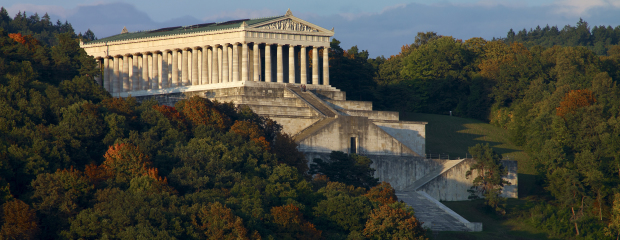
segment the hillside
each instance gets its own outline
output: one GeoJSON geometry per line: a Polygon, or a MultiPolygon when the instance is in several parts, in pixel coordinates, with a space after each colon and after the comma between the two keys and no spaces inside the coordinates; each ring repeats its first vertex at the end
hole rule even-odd
{"type": "Polygon", "coordinates": [[[451,159],[463,158],[467,156],[471,157],[468,152],[468,148],[480,143],[488,143],[497,153],[502,154],[504,159],[517,160],[519,163],[519,173],[532,173],[528,163],[528,158],[521,148],[510,142],[508,131],[479,120],[445,115],[417,113],[401,113],[401,120],[408,121],[424,121],[429,123],[426,126],[426,153],[436,157],[438,153],[443,158],[447,156],[451,159]]]}

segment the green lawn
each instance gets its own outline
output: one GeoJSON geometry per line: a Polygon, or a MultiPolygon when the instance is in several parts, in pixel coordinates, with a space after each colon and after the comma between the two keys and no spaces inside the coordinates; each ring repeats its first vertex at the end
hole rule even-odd
{"type": "Polygon", "coordinates": [[[503,239],[507,240],[518,239],[548,239],[547,234],[528,225],[514,215],[514,213],[528,208],[529,201],[526,197],[532,194],[539,188],[535,184],[534,172],[528,157],[522,149],[510,143],[507,131],[479,120],[441,115],[413,113],[400,113],[400,119],[404,121],[420,121],[429,122],[426,126],[426,153],[448,155],[451,159],[462,158],[468,154],[468,148],[479,143],[488,143],[497,152],[501,154],[504,158],[518,161],[519,199],[508,199],[507,205],[508,217],[501,217],[488,211],[483,207],[482,200],[470,201],[442,202],[447,206],[471,222],[483,222],[483,231],[475,233],[457,232],[439,232],[433,233],[433,239],[503,239]]]}
{"type": "Polygon", "coordinates": [[[503,155],[504,159],[518,160],[519,164],[518,172],[525,174],[532,174],[533,172],[528,161],[528,157],[521,149],[510,142],[507,131],[484,122],[474,119],[455,117],[444,115],[413,113],[400,113],[400,120],[407,121],[420,121],[429,122],[426,126],[426,152],[432,154],[445,154],[449,155],[451,159],[463,158],[468,156],[468,148],[479,143],[488,143],[497,152],[503,155]]]}
{"type": "Polygon", "coordinates": [[[520,210],[529,208],[528,203],[531,203],[527,200],[515,199],[508,199],[507,206],[508,216],[499,216],[485,209],[483,205],[483,200],[467,201],[441,202],[471,222],[483,222],[483,232],[436,232],[431,235],[433,240],[456,239],[487,240],[496,239],[509,240],[552,239],[543,231],[534,228],[521,221],[523,220],[510,215],[520,210]]]}

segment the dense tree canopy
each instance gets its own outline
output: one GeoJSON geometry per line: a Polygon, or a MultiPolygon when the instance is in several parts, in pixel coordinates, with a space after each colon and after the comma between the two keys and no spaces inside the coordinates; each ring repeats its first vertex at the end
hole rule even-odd
{"type": "MultiPolygon", "coordinates": [[[[486,40],[479,38],[464,40],[432,33],[418,33],[414,43],[403,46],[399,54],[386,58],[367,59],[370,65],[357,65],[374,71],[373,106],[379,110],[448,114],[487,121],[508,131],[510,140],[523,148],[533,163],[531,167],[537,171],[537,183],[543,186],[541,199],[547,199],[523,216],[535,216],[527,220],[534,226],[543,228],[562,238],[572,237],[605,238],[604,226],[608,226],[607,236],[617,234],[616,217],[612,211],[615,194],[619,192],[620,174],[620,91],[617,84],[620,79],[620,48],[618,35],[620,27],[589,27],[586,21],[580,20],[575,27],[567,26],[560,30],[556,26],[516,33],[511,30],[505,39],[486,40]]],[[[355,89],[355,80],[340,76],[348,74],[341,72],[331,78],[332,82],[347,81],[339,86],[346,92],[355,89]]],[[[342,59],[336,55],[329,63],[336,67],[342,59]]],[[[349,50],[360,52],[356,47],[349,50]]],[[[334,40],[332,46],[340,43],[334,40]]]]}
{"type": "MultiPolygon", "coordinates": [[[[3,8],[0,13],[2,19],[0,33],[0,239],[315,239],[361,236],[372,211],[397,200],[393,189],[385,183],[375,190],[376,179],[347,179],[347,184],[310,175],[307,161],[290,135],[283,132],[281,125],[271,119],[259,116],[247,107],[236,108],[233,103],[221,103],[198,97],[181,100],[174,107],[160,105],[154,100],[137,101],[133,98],[113,98],[92,78],[98,74],[94,59],[79,48],[79,38],[70,31],[54,33],[53,44],[44,44],[45,38],[36,37],[45,29],[34,29],[41,21],[35,16],[19,30],[12,28],[26,17],[20,13],[16,19],[8,18],[3,8]],[[355,188],[356,180],[362,180],[365,188],[355,188]]],[[[420,225],[410,211],[403,206],[391,206],[406,211],[404,217],[393,224],[420,225]]],[[[368,171],[370,162],[363,159],[356,164],[368,171]]],[[[425,230],[417,227],[415,236],[424,236],[425,230]]],[[[383,233],[395,234],[401,227],[383,233]]]]}

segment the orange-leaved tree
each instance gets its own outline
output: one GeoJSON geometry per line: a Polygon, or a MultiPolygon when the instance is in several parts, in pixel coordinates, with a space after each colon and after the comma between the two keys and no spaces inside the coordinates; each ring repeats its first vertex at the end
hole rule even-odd
{"type": "Polygon", "coordinates": [[[176,109],[182,113],[185,117],[193,126],[204,125],[210,125],[220,130],[225,130],[229,128],[231,124],[231,119],[226,115],[221,113],[210,100],[206,98],[202,98],[198,96],[193,96],[191,98],[177,102],[175,105],[176,109]]]}
{"type": "Polygon", "coordinates": [[[90,182],[96,186],[99,186],[99,184],[108,179],[110,176],[108,172],[105,168],[101,166],[97,166],[96,164],[92,163],[85,166],[84,174],[88,179],[90,182]]]}
{"type": "MultiPolygon", "coordinates": [[[[201,207],[198,212],[192,215],[192,224],[205,234],[210,239],[248,239],[247,234],[248,230],[244,227],[242,219],[232,213],[232,210],[218,202],[210,203],[206,206],[201,207]]],[[[257,236],[256,232],[252,237],[257,236]]],[[[261,239],[259,235],[257,239],[261,239]]]]}
{"type": "Polygon", "coordinates": [[[322,232],[319,230],[317,230],[313,224],[304,220],[303,215],[299,212],[299,208],[292,204],[289,205],[274,207],[271,210],[272,222],[276,225],[277,229],[277,234],[279,238],[288,239],[321,239],[322,232]]]}
{"type": "Polygon", "coordinates": [[[134,177],[146,175],[151,164],[147,155],[143,153],[133,144],[122,143],[120,144],[116,144],[110,147],[104,156],[105,160],[102,165],[102,166],[112,178],[116,179],[116,183],[127,182],[134,177]]]}
{"type": "Polygon", "coordinates": [[[134,120],[138,118],[134,115],[134,110],[138,103],[134,98],[105,98],[101,103],[101,105],[111,112],[128,117],[130,117],[130,120],[134,120]]]}
{"type": "Polygon", "coordinates": [[[362,233],[369,239],[425,239],[425,231],[422,227],[420,222],[414,217],[413,210],[404,203],[395,202],[397,203],[381,205],[378,209],[373,210],[368,221],[367,220],[365,228],[362,233]]]}
{"type": "Polygon", "coordinates": [[[498,79],[500,74],[500,69],[503,65],[507,65],[513,67],[519,56],[523,56],[529,58],[532,56],[528,49],[523,44],[519,43],[512,43],[511,45],[507,45],[501,41],[490,41],[485,43],[484,48],[484,57],[482,61],[479,65],[480,70],[480,74],[484,77],[491,79],[498,79]]]}
{"type": "Polygon", "coordinates": [[[28,49],[33,50],[35,47],[39,45],[39,41],[31,35],[26,35],[24,36],[20,33],[12,33],[8,34],[8,37],[22,44],[28,48],[28,49]]]}
{"type": "Polygon", "coordinates": [[[263,132],[257,124],[247,121],[237,121],[231,126],[230,131],[235,133],[241,136],[246,139],[250,140],[254,142],[266,150],[270,150],[270,143],[266,139],[263,132]]]}
{"type": "Polygon", "coordinates": [[[39,231],[35,212],[29,205],[18,199],[3,204],[3,211],[2,218],[4,222],[0,231],[0,239],[36,239],[38,232],[39,231]]]}
{"type": "Polygon", "coordinates": [[[571,90],[565,95],[560,103],[560,107],[556,108],[556,116],[564,117],[566,114],[575,112],[578,109],[584,107],[589,106],[596,103],[596,99],[591,91],[587,89],[580,90],[571,90]]]}
{"type": "Polygon", "coordinates": [[[391,204],[397,201],[397,198],[395,194],[395,190],[392,188],[390,184],[386,182],[383,182],[378,185],[374,187],[373,187],[364,195],[372,201],[377,202],[383,205],[384,204],[391,204]]]}
{"type": "Polygon", "coordinates": [[[184,115],[176,109],[176,108],[164,105],[154,105],[153,108],[163,114],[166,118],[170,120],[172,124],[180,130],[184,132],[189,130],[187,121],[186,120],[184,115]]]}

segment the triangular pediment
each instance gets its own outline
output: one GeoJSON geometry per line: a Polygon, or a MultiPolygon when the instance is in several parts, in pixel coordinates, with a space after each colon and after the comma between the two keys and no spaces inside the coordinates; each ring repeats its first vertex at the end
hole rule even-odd
{"type": "Polygon", "coordinates": [[[319,33],[328,34],[333,35],[334,32],[320,27],[316,25],[303,20],[291,15],[287,14],[285,16],[265,22],[258,23],[250,26],[252,28],[268,30],[286,31],[293,32],[319,33]]]}
{"type": "Polygon", "coordinates": [[[260,26],[255,27],[255,28],[271,30],[283,30],[288,31],[309,32],[319,32],[319,30],[303,23],[297,22],[289,18],[285,19],[283,19],[279,21],[274,22],[260,26]]]}

